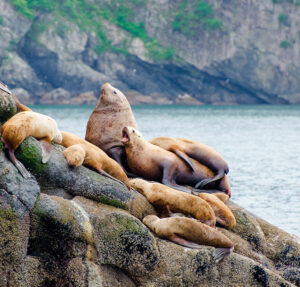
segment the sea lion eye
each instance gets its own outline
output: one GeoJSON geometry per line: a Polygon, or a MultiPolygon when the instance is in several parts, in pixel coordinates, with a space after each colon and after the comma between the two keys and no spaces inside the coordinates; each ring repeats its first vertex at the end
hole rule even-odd
{"type": "Polygon", "coordinates": [[[118,93],[114,90],[114,92],[112,93],[116,94],[118,93]]]}
{"type": "Polygon", "coordinates": [[[135,133],[135,130],[133,130],[133,133],[135,133]]]}

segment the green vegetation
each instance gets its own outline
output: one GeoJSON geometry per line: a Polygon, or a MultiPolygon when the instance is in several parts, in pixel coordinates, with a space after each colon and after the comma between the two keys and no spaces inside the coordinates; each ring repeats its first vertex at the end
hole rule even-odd
{"type": "Polygon", "coordinates": [[[273,0],[271,1],[275,4],[280,4],[287,3],[294,4],[294,5],[298,6],[300,5],[300,1],[298,0],[273,0]]]}
{"type": "Polygon", "coordinates": [[[0,16],[0,25],[4,24],[3,23],[3,19],[4,20],[2,16],[0,16]]]}
{"type": "Polygon", "coordinates": [[[280,43],[280,47],[286,49],[291,47],[291,45],[289,41],[285,40],[280,43]]]}
{"type": "Polygon", "coordinates": [[[172,26],[174,31],[179,31],[188,36],[194,36],[200,28],[205,28],[208,30],[217,30],[222,28],[222,20],[214,18],[213,10],[210,4],[204,1],[197,1],[193,4],[190,5],[188,1],[182,1],[177,8],[174,16],[172,26]]]}
{"type": "MultiPolygon", "coordinates": [[[[113,23],[133,36],[139,38],[143,41],[148,52],[148,56],[154,60],[171,60],[174,55],[174,51],[171,47],[167,49],[160,46],[156,40],[149,37],[145,30],[143,22],[138,22],[134,21],[134,12],[135,8],[146,4],[146,0],[105,0],[101,6],[93,4],[86,0],[67,0],[63,1],[57,0],[13,0],[12,2],[18,12],[28,19],[33,20],[39,11],[51,13],[53,20],[42,24],[38,22],[34,22],[33,28],[29,36],[36,41],[38,39],[38,35],[47,30],[49,26],[55,24],[57,33],[60,37],[64,37],[65,33],[69,28],[65,23],[66,21],[74,23],[83,31],[94,31],[97,36],[97,42],[94,50],[99,54],[108,50],[117,53],[129,54],[127,42],[125,40],[122,45],[117,46],[113,46],[106,36],[105,30],[102,24],[103,19],[113,23]]],[[[213,22],[208,25],[215,25],[213,22]]]]}
{"type": "Polygon", "coordinates": [[[280,14],[278,17],[278,19],[279,23],[285,25],[285,26],[289,26],[288,20],[288,16],[285,14],[280,14]]]}

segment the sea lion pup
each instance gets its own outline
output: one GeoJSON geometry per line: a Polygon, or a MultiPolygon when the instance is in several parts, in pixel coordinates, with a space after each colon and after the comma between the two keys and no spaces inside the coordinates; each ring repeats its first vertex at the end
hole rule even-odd
{"type": "MultiPolygon", "coordinates": [[[[201,180],[205,178],[212,178],[215,174],[205,166],[192,159],[194,166],[194,172],[192,172],[185,163],[173,153],[165,150],[146,141],[137,130],[132,127],[124,127],[123,132],[123,137],[122,142],[125,146],[126,155],[129,167],[135,174],[146,179],[160,182],[175,189],[190,193],[191,191],[187,188],[179,185],[186,185],[193,186],[201,180]]],[[[217,188],[221,186],[221,190],[205,190],[205,192],[221,192],[230,193],[230,187],[228,182],[226,179],[222,180],[217,188]]],[[[199,192],[204,192],[197,189],[192,189],[192,191],[199,192]]]]}
{"type": "Polygon", "coordinates": [[[193,171],[193,162],[189,159],[192,158],[198,161],[212,170],[216,174],[213,178],[205,179],[197,184],[195,187],[198,188],[203,188],[207,185],[220,180],[224,177],[223,176],[229,172],[229,168],[226,162],[219,153],[218,153],[212,148],[204,144],[195,141],[179,138],[162,137],[158,137],[150,141],[153,144],[161,147],[162,148],[175,153],[185,161],[190,167],[193,171]]]}
{"type": "Polygon", "coordinates": [[[154,215],[148,215],[143,219],[143,223],[149,228],[156,234],[160,237],[168,239],[178,244],[192,248],[199,248],[203,245],[213,246],[217,248],[214,252],[214,258],[217,263],[232,251],[233,245],[232,241],[220,232],[215,229],[210,227],[195,220],[190,218],[181,217],[177,217],[165,218],[161,219],[154,215]]]}
{"type": "Polygon", "coordinates": [[[206,201],[212,208],[215,214],[217,223],[221,224],[221,225],[230,230],[231,229],[235,227],[236,223],[235,217],[234,216],[230,209],[214,194],[203,193],[199,193],[199,197],[206,201]]]}
{"type": "Polygon", "coordinates": [[[214,228],[216,223],[216,218],[213,210],[209,204],[204,200],[194,195],[193,195],[179,191],[162,184],[153,182],[148,182],[139,178],[129,180],[131,186],[140,193],[145,196],[150,203],[161,210],[164,210],[167,206],[170,211],[175,212],[181,212],[192,216],[198,220],[214,228]]]}
{"type": "Polygon", "coordinates": [[[30,177],[30,173],[26,170],[22,163],[17,160],[15,156],[14,152],[19,146],[27,137],[32,136],[39,140],[41,145],[42,151],[42,163],[46,163],[49,159],[51,154],[52,147],[51,142],[52,140],[57,143],[60,143],[62,139],[62,135],[58,128],[57,124],[55,120],[45,115],[30,111],[18,113],[5,122],[1,129],[2,139],[8,152],[10,159],[25,178],[30,177]]]}
{"type": "Polygon", "coordinates": [[[99,173],[114,179],[120,181],[126,185],[130,191],[130,187],[127,175],[125,173],[118,163],[109,157],[106,153],[96,146],[73,134],[68,132],[62,131],[62,140],[61,144],[68,149],[63,152],[70,166],[77,167],[83,164],[94,169],[99,173]]]}
{"type": "Polygon", "coordinates": [[[121,141],[122,139],[122,130],[124,126],[130,126],[137,128],[136,120],[135,119],[129,103],[123,93],[108,83],[102,85],[100,98],[87,123],[85,139],[89,142],[99,147],[111,157],[119,163],[126,173],[133,176],[127,169],[125,152],[124,147],[121,141]]]}

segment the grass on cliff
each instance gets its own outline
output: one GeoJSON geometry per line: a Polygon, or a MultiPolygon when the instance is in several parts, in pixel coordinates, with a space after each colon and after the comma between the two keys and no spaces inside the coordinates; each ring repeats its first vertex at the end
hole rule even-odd
{"type": "MultiPolygon", "coordinates": [[[[65,19],[76,24],[82,31],[94,31],[97,36],[98,42],[95,47],[95,52],[100,53],[107,51],[118,53],[128,54],[128,46],[126,41],[120,46],[113,46],[106,36],[105,30],[102,25],[102,20],[108,20],[127,32],[134,37],[138,37],[143,41],[148,52],[148,56],[154,60],[171,60],[174,55],[174,49],[161,47],[156,40],[148,36],[145,30],[143,22],[138,22],[134,21],[135,8],[143,7],[146,3],[146,0],[104,0],[102,5],[97,5],[85,0],[67,0],[63,1],[57,0],[13,0],[12,2],[18,12],[28,19],[33,20],[41,12],[51,13],[55,21],[60,23],[57,26],[57,32],[61,37],[67,30],[66,26],[64,23],[65,19]]],[[[45,31],[47,25],[37,22],[34,26],[36,27],[31,36],[36,40],[39,34],[45,31]]]]}
{"type": "Polygon", "coordinates": [[[210,4],[204,1],[197,1],[193,4],[189,4],[189,1],[182,1],[176,9],[174,15],[172,26],[173,30],[181,32],[187,36],[193,37],[200,29],[215,30],[221,29],[223,25],[222,20],[215,18],[213,14],[213,10],[210,4]]]}

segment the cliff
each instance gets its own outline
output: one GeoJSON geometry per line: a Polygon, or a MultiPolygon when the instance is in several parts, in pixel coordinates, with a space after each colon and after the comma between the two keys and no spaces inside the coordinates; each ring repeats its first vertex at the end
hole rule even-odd
{"type": "MultiPolygon", "coordinates": [[[[33,175],[25,180],[5,155],[2,142],[0,140],[0,287],[54,286],[93,287],[123,286],[160,287],[233,286],[300,286],[300,242],[298,237],[289,234],[250,213],[232,202],[227,203],[234,215],[238,224],[230,231],[223,228],[217,228],[232,240],[235,250],[218,264],[214,260],[213,254],[214,248],[206,246],[196,249],[185,248],[155,236],[141,221],[144,215],[157,213],[146,199],[134,190],[129,190],[120,183],[81,166],[75,169],[69,168],[62,153],[63,147],[59,145],[54,145],[49,162],[42,164],[40,144],[36,139],[29,137],[17,149],[16,156],[33,175]]],[[[0,91],[0,125],[17,112],[14,100],[8,94],[0,91]]]]}
{"type": "Polygon", "coordinates": [[[136,103],[247,104],[300,104],[300,84],[298,80],[299,69],[300,37],[298,25],[300,18],[299,14],[300,2],[296,0],[269,0],[263,1],[241,0],[206,1],[160,0],[132,0],[128,1],[116,0],[37,1],[33,0],[1,0],[0,5],[0,80],[8,85],[23,102],[28,104],[39,103],[86,103],[94,104],[98,96],[101,85],[107,80],[126,93],[131,102],[136,103]]]}

